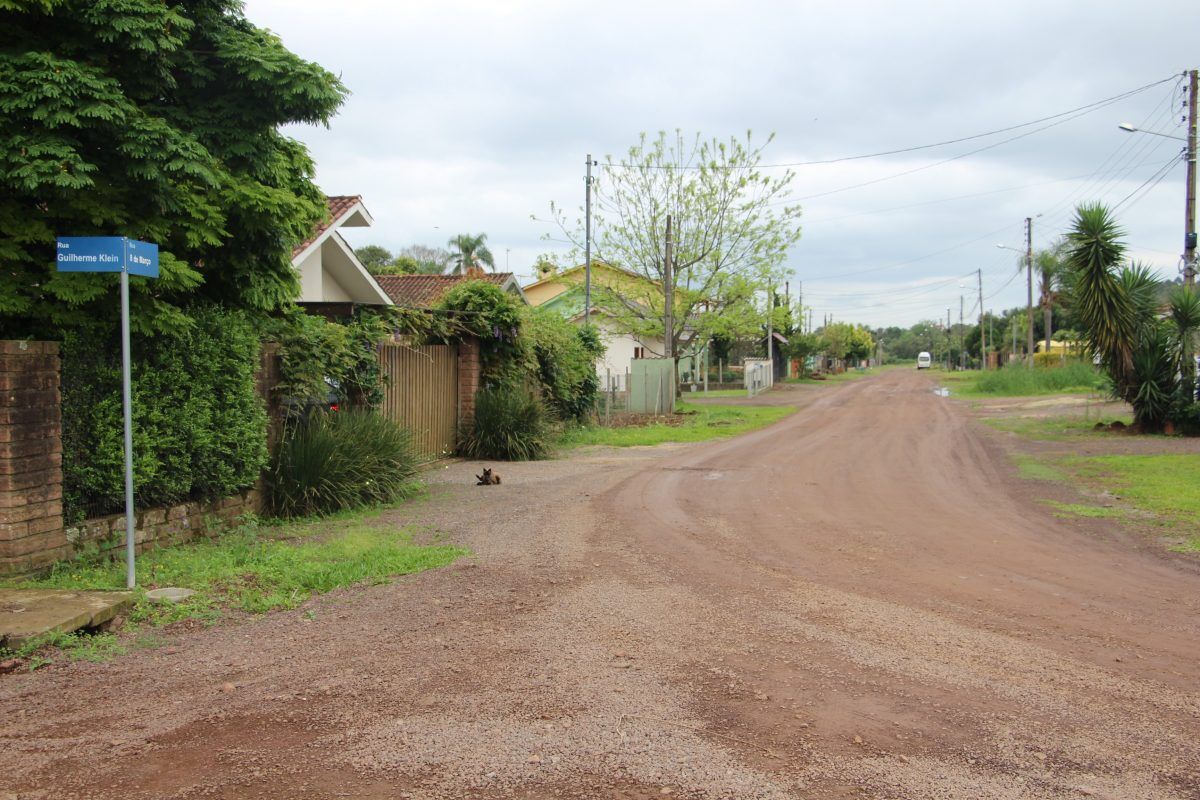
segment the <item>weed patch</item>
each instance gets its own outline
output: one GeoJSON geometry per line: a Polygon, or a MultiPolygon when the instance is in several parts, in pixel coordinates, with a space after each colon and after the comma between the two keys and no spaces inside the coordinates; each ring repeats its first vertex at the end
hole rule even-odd
{"type": "MultiPolygon", "coordinates": [[[[435,541],[425,544],[413,544],[414,529],[391,529],[363,524],[361,516],[272,526],[251,523],[221,537],[147,552],[139,558],[140,593],[129,617],[131,636],[119,637],[111,633],[51,634],[28,642],[12,656],[27,659],[33,668],[58,653],[74,660],[102,661],[135,649],[153,648],[163,643],[157,627],[188,620],[210,625],[230,610],[256,614],[297,607],[312,596],[346,586],[383,583],[393,577],[445,566],[469,551],[435,541]],[[154,604],[145,599],[145,590],[164,586],[178,586],[195,590],[195,595],[179,604],[154,604]]],[[[60,563],[46,576],[13,584],[27,587],[69,589],[124,589],[125,564],[93,557],[60,563]]]]}
{"type": "Polygon", "coordinates": [[[1051,394],[1075,394],[1105,391],[1106,378],[1090,364],[1075,362],[1062,367],[1040,368],[1031,369],[1023,366],[1010,366],[998,370],[957,372],[944,375],[942,379],[943,383],[952,387],[954,394],[967,397],[974,396],[1006,397],[1051,394]]]}
{"type": "Polygon", "coordinates": [[[1081,504],[1073,504],[1063,503],[1051,500],[1041,500],[1056,510],[1054,516],[1062,518],[1082,517],[1091,518],[1122,518],[1127,516],[1127,512],[1120,508],[1112,506],[1097,506],[1081,504]]]}
{"type": "MultiPolygon", "coordinates": [[[[994,429],[1013,433],[1035,439],[1050,441],[1059,441],[1082,436],[1111,436],[1111,431],[1097,429],[1098,420],[1092,419],[1084,419],[1077,417],[1000,417],[982,419],[983,423],[994,429]]],[[[1106,426],[1117,420],[1128,426],[1132,421],[1129,416],[1099,420],[1106,426]]]]}
{"type": "Polygon", "coordinates": [[[1066,476],[1058,469],[1036,458],[1021,454],[1017,454],[1013,457],[1017,467],[1019,476],[1024,479],[1042,481],[1049,481],[1053,482],[1066,480],[1066,476]]]}
{"type": "Polygon", "coordinates": [[[680,403],[680,413],[666,420],[651,417],[649,424],[618,427],[587,426],[569,429],[560,437],[560,444],[567,447],[587,445],[601,445],[622,447],[655,445],[672,442],[695,442],[736,435],[760,428],[782,419],[795,411],[793,407],[731,406],[680,403]]]}

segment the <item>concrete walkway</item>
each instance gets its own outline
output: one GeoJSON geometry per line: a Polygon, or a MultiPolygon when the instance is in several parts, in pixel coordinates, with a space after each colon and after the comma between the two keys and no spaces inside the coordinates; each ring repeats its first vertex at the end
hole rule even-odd
{"type": "Polygon", "coordinates": [[[0,646],[13,648],[32,638],[52,631],[69,632],[102,624],[110,620],[132,603],[133,593],[126,591],[78,591],[47,589],[0,589],[0,646]]]}

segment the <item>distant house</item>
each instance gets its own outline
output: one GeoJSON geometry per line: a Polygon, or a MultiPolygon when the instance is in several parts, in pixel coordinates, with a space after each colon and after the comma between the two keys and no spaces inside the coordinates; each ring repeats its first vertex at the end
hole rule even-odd
{"type": "MultiPolygon", "coordinates": [[[[665,352],[663,337],[640,337],[623,328],[619,319],[597,302],[598,297],[593,293],[593,307],[591,311],[591,324],[597,327],[606,350],[595,365],[603,388],[626,389],[625,376],[633,358],[661,358],[665,352]]],[[[523,287],[531,306],[549,308],[578,324],[583,324],[585,267],[581,265],[559,272],[548,272],[538,280],[523,287]]],[[[639,293],[661,292],[657,285],[640,275],[595,260],[592,264],[592,280],[594,286],[605,286],[616,291],[623,291],[623,296],[635,296],[639,293]]],[[[681,362],[681,372],[686,370],[681,362]]]]}
{"type": "Polygon", "coordinates": [[[300,277],[301,295],[297,302],[311,312],[329,317],[350,315],[356,306],[390,306],[393,302],[359,260],[351,247],[338,232],[342,227],[368,227],[374,222],[359,196],[331,196],[327,198],[329,218],[319,224],[308,238],[293,249],[292,262],[300,277]]]}
{"type": "Polygon", "coordinates": [[[503,290],[520,298],[523,303],[528,303],[527,299],[513,273],[478,273],[463,275],[385,275],[375,276],[375,280],[394,305],[423,309],[432,308],[450,288],[459,283],[470,280],[480,280],[495,284],[503,290]]]}

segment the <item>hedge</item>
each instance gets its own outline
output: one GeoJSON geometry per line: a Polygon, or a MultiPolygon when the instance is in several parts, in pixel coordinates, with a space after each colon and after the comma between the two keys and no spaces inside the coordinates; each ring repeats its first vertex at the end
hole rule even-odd
{"type": "MultiPolygon", "coordinates": [[[[134,337],[132,350],[135,497],[139,508],[226,496],[254,484],[267,461],[265,410],[255,388],[255,373],[259,360],[259,338],[256,329],[243,314],[215,309],[193,311],[190,324],[168,335],[134,337]]],[[[68,333],[62,347],[64,513],[69,522],[123,508],[124,476],[120,346],[119,331],[114,328],[68,333]]]]}

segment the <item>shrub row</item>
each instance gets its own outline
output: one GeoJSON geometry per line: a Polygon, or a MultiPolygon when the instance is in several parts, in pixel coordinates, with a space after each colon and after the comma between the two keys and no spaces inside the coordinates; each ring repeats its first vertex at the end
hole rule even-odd
{"type": "MultiPolygon", "coordinates": [[[[132,338],[133,445],[136,498],[139,506],[169,505],[187,500],[223,497],[254,484],[267,461],[265,411],[255,387],[255,370],[259,360],[259,337],[254,325],[242,314],[214,309],[193,312],[188,323],[173,332],[132,338]]],[[[64,512],[68,523],[123,507],[124,466],[120,339],[115,326],[67,333],[62,346],[62,377],[64,512]]]]}

